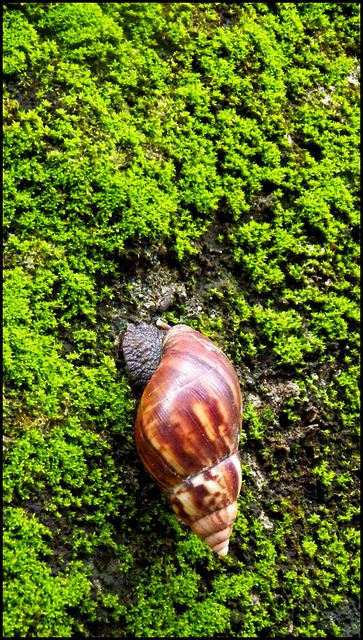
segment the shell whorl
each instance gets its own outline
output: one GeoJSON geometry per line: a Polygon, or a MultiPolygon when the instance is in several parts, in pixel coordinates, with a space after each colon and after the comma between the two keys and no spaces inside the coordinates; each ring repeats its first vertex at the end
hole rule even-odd
{"type": "Polygon", "coordinates": [[[192,524],[191,528],[197,536],[201,538],[215,552],[222,556],[227,555],[229,546],[229,540],[232,532],[233,526],[237,513],[237,499],[225,508],[210,514],[192,524]]]}
{"type": "Polygon", "coordinates": [[[212,467],[185,481],[171,490],[167,496],[170,504],[180,520],[189,525],[196,535],[206,542],[218,555],[227,555],[229,540],[237,513],[237,500],[242,481],[240,456],[237,451],[235,453],[212,467]]]}
{"type": "Polygon", "coordinates": [[[167,332],[163,342],[163,356],[155,373],[150,380],[141,399],[135,425],[136,444],[143,461],[150,474],[165,492],[192,476],[226,458],[237,450],[241,424],[241,395],[237,376],[227,357],[205,336],[184,325],[177,325],[167,332]]]}

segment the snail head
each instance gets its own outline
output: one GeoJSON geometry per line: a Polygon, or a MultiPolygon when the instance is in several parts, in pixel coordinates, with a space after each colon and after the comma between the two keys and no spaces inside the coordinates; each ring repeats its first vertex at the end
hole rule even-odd
{"type": "Polygon", "coordinates": [[[159,328],[153,325],[142,322],[137,324],[129,324],[123,337],[121,346],[124,356],[128,373],[134,384],[139,387],[145,387],[147,383],[157,368],[161,359],[162,353],[162,343],[165,336],[165,330],[159,328]]]}

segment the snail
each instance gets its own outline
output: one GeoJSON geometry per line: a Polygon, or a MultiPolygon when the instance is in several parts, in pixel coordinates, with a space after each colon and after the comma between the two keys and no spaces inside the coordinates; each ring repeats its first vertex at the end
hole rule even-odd
{"type": "Polygon", "coordinates": [[[227,556],[232,527],[237,515],[237,500],[241,486],[241,463],[238,447],[242,417],[242,399],[237,375],[229,359],[208,337],[184,324],[170,326],[160,320],[156,326],[144,323],[129,324],[122,340],[122,348],[128,372],[134,383],[145,386],[137,412],[135,431],[137,449],[146,469],[165,495],[178,518],[183,522],[215,552],[222,556],[227,556]]]}

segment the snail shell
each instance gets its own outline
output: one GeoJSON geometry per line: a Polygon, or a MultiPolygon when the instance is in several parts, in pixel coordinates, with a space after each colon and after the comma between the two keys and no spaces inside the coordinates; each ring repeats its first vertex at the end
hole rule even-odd
{"type": "MultiPolygon", "coordinates": [[[[232,364],[219,348],[207,337],[185,325],[177,325],[162,332],[162,351],[160,360],[155,354],[155,341],[161,343],[158,336],[153,343],[154,361],[159,361],[144,390],[137,413],[135,432],[137,448],[145,467],[166,496],[177,517],[185,523],[218,554],[226,556],[233,524],[237,514],[237,500],[241,485],[241,464],[238,447],[241,424],[242,401],[238,379],[232,364]]],[[[142,325],[130,325],[124,337],[123,349],[131,376],[132,371],[126,354],[131,351],[139,366],[140,362],[133,350],[134,334],[143,331],[142,325]]]]}

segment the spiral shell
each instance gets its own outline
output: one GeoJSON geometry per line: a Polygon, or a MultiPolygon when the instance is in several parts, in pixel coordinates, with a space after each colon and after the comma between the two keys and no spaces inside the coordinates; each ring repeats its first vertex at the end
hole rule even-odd
{"type": "Polygon", "coordinates": [[[241,485],[241,464],[238,452],[238,444],[241,425],[241,394],[237,376],[231,363],[223,353],[209,338],[185,325],[177,325],[167,331],[163,343],[160,363],[148,383],[142,396],[136,419],[135,432],[137,448],[147,470],[166,495],[177,516],[185,523],[218,554],[227,555],[229,540],[237,512],[237,500],[241,485]]]}

